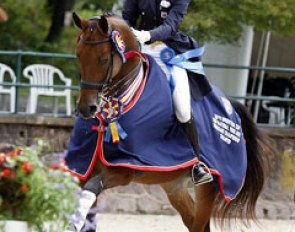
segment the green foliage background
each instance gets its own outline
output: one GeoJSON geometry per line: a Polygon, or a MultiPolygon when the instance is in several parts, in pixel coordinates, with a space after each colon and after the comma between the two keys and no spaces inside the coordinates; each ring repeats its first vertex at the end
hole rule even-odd
{"type": "Polygon", "coordinates": [[[254,26],[255,30],[259,32],[267,31],[286,36],[294,35],[295,31],[295,0],[283,0],[279,1],[275,0],[198,0],[192,0],[189,7],[188,14],[182,26],[183,29],[187,31],[202,42],[206,41],[223,42],[235,42],[240,36],[243,25],[250,25],[254,26]]]}

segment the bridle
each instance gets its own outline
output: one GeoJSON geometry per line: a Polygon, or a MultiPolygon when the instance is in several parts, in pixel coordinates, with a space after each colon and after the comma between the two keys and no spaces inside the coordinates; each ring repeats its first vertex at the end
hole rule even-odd
{"type": "MultiPolygon", "coordinates": [[[[111,91],[111,84],[113,80],[112,76],[113,70],[113,61],[114,53],[112,49],[111,55],[111,59],[110,64],[108,68],[107,74],[103,81],[99,82],[87,81],[81,79],[80,82],[80,87],[82,88],[98,90],[102,95],[106,94],[111,91]]],[[[95,46],[106,43],[111,42],[110,38],[106,38],[101,40],[86,40],[84,39],[82,33],[79,38],[82,43],[95,46]]]]}
{"type": "MultiPolygon", "coordinates": [[[[113,41],[110,37],[110,36],[106,38],[99,40],[85,40],[82,34],[79,37],[79,41],[85,44],[96,46],[106,43],[112,43],[111,59],[110,64],[108,68],[107,74],[103,81],[99,82],[89,81],[82,80],[82,76],[80,82],[80,87],[83,88],[89,89],[98,90],[98,97],[105,96],[112,92],[113,96],[117,95],[120,91],[124,89],[129,83],[133,81],[140,69],[142,65],[140,61],[137,66],[128,74],[123,77],[118,81],[115,83],[113,83],[113,77],[114,59],[115,51],[113,41]]],[[[107,34],[111,35],[113,30],[110,26],[109,28],[109,33],[107,34]]],[[[90,31],[93,32],[94,28],[93,23],[90,28],[90,31]]],[[[95,18],[93,19],[89,19],[92,20],[98,20],[95,18]]]]}

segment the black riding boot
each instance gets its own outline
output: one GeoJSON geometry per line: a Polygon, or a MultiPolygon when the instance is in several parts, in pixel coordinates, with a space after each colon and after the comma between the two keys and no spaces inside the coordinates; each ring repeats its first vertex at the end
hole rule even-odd
{"type": "MultiPolygon", "coordinates": [[[[195,124],[193,114],[191,118],[188,122],[184,123],[181,123],[187,136],[189,140],[192,145],[194,151],[197,158],[200,159],[200,153],[198,139],[198,135],[197,130],[195,124]]],[[[205,183],[210,182],[213,180],[212,174],[205,171],[204,172],[204,167],[205,167],[204,163],[199,160],[199,162],[193,166],[192,171],[192,177],[193,183],[197,185],[205,183]]]]}

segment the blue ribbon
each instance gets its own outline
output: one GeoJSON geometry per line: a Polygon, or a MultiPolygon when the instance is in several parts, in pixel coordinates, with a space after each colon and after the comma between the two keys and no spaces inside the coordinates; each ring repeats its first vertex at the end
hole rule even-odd
{"type": "Polygon", "coordinates": [[[174,71],[172,67],[174,66],[170,65],[166,65],[168,70],[170,74],[169,84],[171,92],[171,94],[173,94],[176,84],[174,76],[175,76],[174,71]]]}
{"type": "MultiPolygon", "coordinates": [[[[115,122],[118,130],[119,137],[123,140],[129,135],[126,132],[122,127],[118,121],[115,122]]],[[[104,141],[110,143],[111,141],[111,130],[109,126],[108,127],[105,133],[104,141]]]]}
{"type": "Polygon", "coordinates": [[[171,67],[174,65],[198,74],[205,75],[204,69],[202,63],[203,62],[193,62],[189,61],[189,59],[199,57],[204,53],[205,49],[205,47],[200,47],[175,56],[175,52],[170,48],[166,48],[162,50],[160,56],[162,60],[167,66],[168,69],[171,70],[171,67]]]}

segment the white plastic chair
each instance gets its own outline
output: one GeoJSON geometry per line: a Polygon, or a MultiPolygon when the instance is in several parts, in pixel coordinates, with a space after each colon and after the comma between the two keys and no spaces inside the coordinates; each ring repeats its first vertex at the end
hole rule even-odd
{"type": "Polygon", "coordinates": [[[38,96],[41,95],[46,96],[50,96],[54,97],[54,114],[56,115],[58,111],[57,106],[57,97],[65,97],[66,101],[66,115],[71,116],[71,89],[67,88],[63,89],[55,89],[49,86],[58,85],[61,83],[57,83],[53,80],[59,78],[59,80],[65,83],[65,86],[71,86],[72,80],[64,76],[63,72],[59,69],[51,65],[45,64],[33,64],[27,66],[23,71],[23,75],[29,79],[31,85],[35,85],[39,87],[31,87],[28,101],[27,110],[28,113],[32,114],[36,113],[38,100],[38,96]]]}
{"type": "MultiPolygon", "coordinates": [[[[8,83],[15,84],[16,82],[16,76],[13,70],[8,66],[4,64],[0,63],[0,82],[1,84],[5,82],[7,83],[7,78],[6,80],[5,77],[8,77],[12,80],[8,83]],[[6,75],[7,74],[9,75],[6,75]]],[[[10,112],[15,112],[15,102],[16,90],[15,86],[6,86],[0,85],[0,94],[6,94],[10,95],[10,112]]]]}
{"type": "MultiPolygon", "coordinates": [[[[262,108],[267,111],[268,111],[269,115],[269,119],[268,123],[274,125],[285,125],[285,112],[284,108],[280,107],[273,107],[268,105],[271,103],[272,103],[272,101],[268,101],[264,100],[263,102],[262,100],[262,108]]],[[[274,97],[276,96],[271,96],[274,97]]]]}

